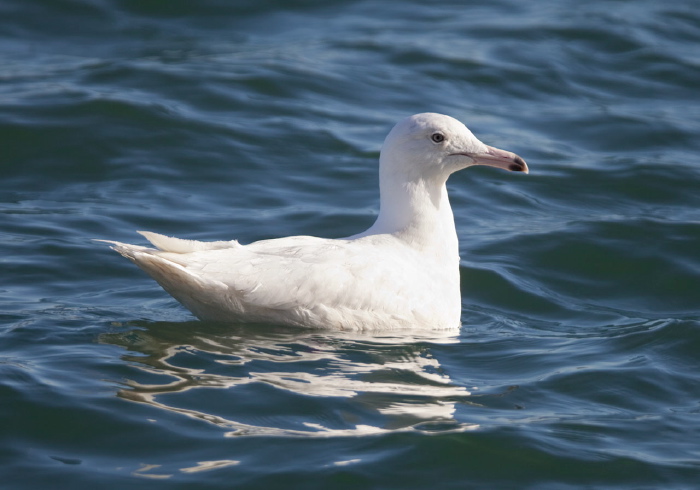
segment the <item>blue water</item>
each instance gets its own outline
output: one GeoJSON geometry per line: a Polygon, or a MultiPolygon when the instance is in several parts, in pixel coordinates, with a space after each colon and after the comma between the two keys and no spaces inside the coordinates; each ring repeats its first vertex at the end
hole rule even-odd
{"type": "Polygon", "coordinates": [[[2,0],[0,9],[0,475],[3,488],[524,488],[692,489],[700,480],[700,17],[696,2],[606,1],[545,3],[509,0],[484,2],[290,1],[2,0]],[[193,239],[251,241],[295,234],[339,237],[357,233],[372,224],[378,206],[377,157],[385,134],[400,118],[428,110],[462,119],[484,143],[516,152],[530,163],[530,176],[477,167],[454,175],[448,184],[460,240],[463,307],[462,328],[454,335],[414,332],[353,335],[269,326],[218,325],[199,322],[142,272],[93,238],[144,243],[134,230],[146,230],[193,239]]]}

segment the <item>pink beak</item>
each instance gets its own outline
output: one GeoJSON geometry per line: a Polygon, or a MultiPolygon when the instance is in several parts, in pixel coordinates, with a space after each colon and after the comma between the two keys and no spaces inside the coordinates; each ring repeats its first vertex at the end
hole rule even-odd
{"type": "Polygon", "coordinates": [[[501,168],[506,170],[529,173],[529,169],[526,162],[519,156],[513,153],[492,147],[486,145],[487,151],[483,153],[474,154],[470,153],[463,153],[461,154],[467,156],[473,160],[475,165],[484,165],[501,168]]]}

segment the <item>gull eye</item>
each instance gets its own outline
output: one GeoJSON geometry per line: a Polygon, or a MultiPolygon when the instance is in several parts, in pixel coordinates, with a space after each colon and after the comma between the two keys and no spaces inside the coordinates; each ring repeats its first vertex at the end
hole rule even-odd
{"type": "Polygon", "coordinates": [[[437,132],[431,135],[431,140],[435,143],[441,143],[445,140],[445,136],[441,133],[437,132]]]}

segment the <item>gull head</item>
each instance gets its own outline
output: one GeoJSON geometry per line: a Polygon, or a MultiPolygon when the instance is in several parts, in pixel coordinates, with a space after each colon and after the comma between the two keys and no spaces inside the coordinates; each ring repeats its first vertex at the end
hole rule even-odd
{"type": "Polygon", "coordinates": [[[446,115],[431,113],[424,113],[411,116],[397,123],[387,136],[381,151],[380,164],[381,170],[392,178],[405,181],[430,180],[444,181],[454,172],[475,165],[486,165],[513,171],[528,173],[529,169],[525,161],[516,154],[486,145],[476,138],[466,126],[459,121],[446,115]]]}

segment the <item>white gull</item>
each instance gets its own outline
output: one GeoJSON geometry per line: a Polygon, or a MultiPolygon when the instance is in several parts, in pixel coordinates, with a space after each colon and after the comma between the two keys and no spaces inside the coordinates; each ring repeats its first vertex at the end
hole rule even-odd
{"type": "Polygon", "coordinates": [[[169,293],[201,320],[237,323],[264,323],[349,330],[394,329],[450,329],[459,327],[461,310],[458,240],[445,183],[453,172],[475,165],[486,165],[528,173],[528,166],[520,156],[482,144],[459,120],[441,114],[423,113],[403,119],[388,134],[381,149],[379,169],[380,209],[375,223],[366,231],[346,238],[334,239],[300,236],[265,240],[243,245],[234,240],[210,242],[179,239],[150,232],[141,232],[157,249],[111,241],[112,248],[147,272],[169,293]]]}

